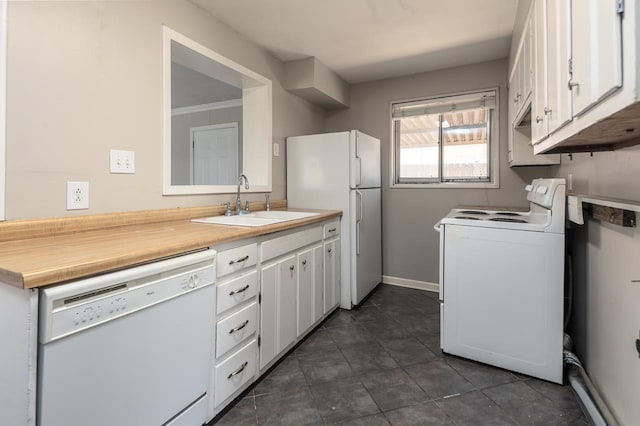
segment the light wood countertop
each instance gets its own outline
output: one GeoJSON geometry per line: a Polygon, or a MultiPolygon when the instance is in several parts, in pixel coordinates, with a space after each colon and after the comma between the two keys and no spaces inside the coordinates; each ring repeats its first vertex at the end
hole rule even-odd
{"type": "MultiPolygon", "coordinates": [[[[180,209],[180,215],[185,218],[160,221],[156,213],[145,212],[130,215],[125,222],[121,220],[122,214],[116,214],[117,227],[109,226],[108,215],[96,215],[100,220],[80,218],[21,221],[20,226],[10,222],[0,224],[0,234],[6,229],[21,229],[15,235],[16,239],[0,241],[0,282],[22,288],[32,288],[54,284],[123,268],[223,243],[272,233],[340,217],[341,211],[317,210],[294,210],[320,212],[317,216],[256,227],[229,226],[191,222],[190,218],[212,216],[220,213],[217,207],[203,215],[203,208],[180,209]],[[49,236],[42,236],[42,228],[71,229],[67,232],[48,232],[49,236]],[[144,223],[140,218],[141,213],[157,218],[144,223]],[[32,237],[28,238],[29,224],[33,228],[32,237]],[[80,221],[93,224],[77,226],[80,221]],[[94,223],[104,223],[99,229],[94,223]]],[[[165,214],[164,217],[175,217],[175,214],[165,214]]],[[[176,212],[176,208],[164,212],[176,212]]]]}

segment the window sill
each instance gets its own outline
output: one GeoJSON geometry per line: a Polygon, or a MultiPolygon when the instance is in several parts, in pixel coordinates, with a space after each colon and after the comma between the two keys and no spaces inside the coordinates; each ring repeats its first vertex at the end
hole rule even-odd
{"type": "Polygon", "coordinates": [[[499,183],[495,182],[469,183],[467,182],[452,182],[448,183],[417,184],[402,183],[390,184],[390,189],[398,188],[399,189],[495,189],[499,188],[499,183]]]}

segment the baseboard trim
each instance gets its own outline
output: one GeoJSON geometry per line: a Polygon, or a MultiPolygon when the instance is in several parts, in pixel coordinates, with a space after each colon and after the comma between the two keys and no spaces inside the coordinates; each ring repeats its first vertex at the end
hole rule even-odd
{"type": "Polygon", "coordinates": [[[383,283],[396,286],[416,289],[434,292],[439,292],[439,284],[435,283],[406,279],[402,278],[383,275],[382,278],[383,283]]]}

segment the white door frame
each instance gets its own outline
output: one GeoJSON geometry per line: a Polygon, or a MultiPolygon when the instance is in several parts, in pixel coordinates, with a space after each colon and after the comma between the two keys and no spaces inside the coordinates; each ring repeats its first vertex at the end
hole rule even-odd
{"type": "Polygon", "coordinates": [[[237,159],[239,160],[238,122],[227,122],[229,123],[224,123],[212,125],[200,126],[190,128],[189,141],[189,166],[190,164],[189,173],[189,183],[193,186],[193,179],[194,167],[193,163],[194,151],[194,136],[195,132],[200,131],[213,130],[225,128],[235,128],[236,132],[236,139],[237,159]]]}

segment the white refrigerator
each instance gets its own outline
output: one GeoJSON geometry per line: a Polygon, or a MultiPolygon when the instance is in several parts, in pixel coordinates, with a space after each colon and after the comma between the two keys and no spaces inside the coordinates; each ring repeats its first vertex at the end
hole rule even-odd
{"type": "Polygon", "coordinates": [[[331,209],[344,211],[341,222],[341,308],[349,309],[358,304],[382,281],[380,162],[380,141],[357,130],[352,131],[292,137],[287,138],[286,150],[287,170],[287,205],[292,208],[331,209]]]}

